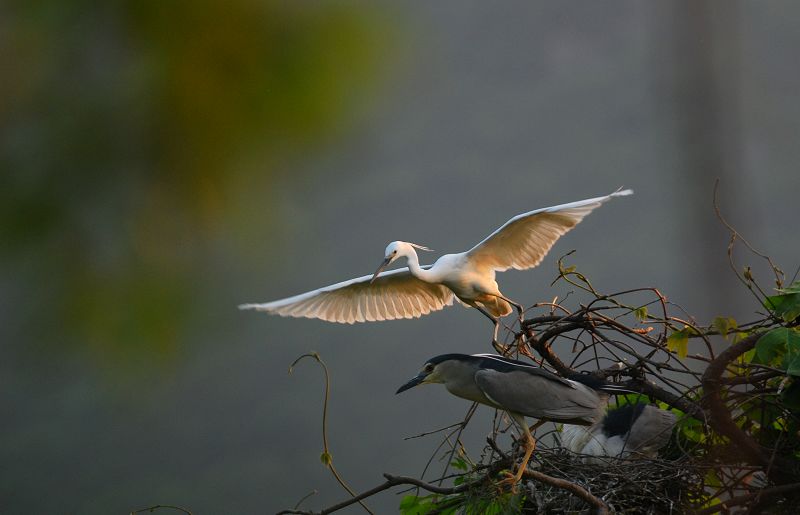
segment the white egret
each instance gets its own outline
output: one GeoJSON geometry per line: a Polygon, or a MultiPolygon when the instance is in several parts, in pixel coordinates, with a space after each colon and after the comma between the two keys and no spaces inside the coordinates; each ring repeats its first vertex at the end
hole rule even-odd
{"type": "Polygon", "coordinates": [[[516,307],[522,320],[523,307],[502,295],[495,279],[495,272],[513,269],[523,270],[537,266],[557,240],[597,207],[614,197],[630,195],[632,190],[620,190],[608,195],[536,210],[515,216],[471,249],[462,253],[442,255],[433,265],[421,266],[415,249],[430,251],[427,247],[403,241],[393,241],[386,247],[384,260],[375,273],[328,286],[291,297],[266,303],[241,305],[239,309],[254,309],[283,316],[316,318],[331,322],[348,323],[416,318],[452,304],[455,297],[465,306],[476,308],[494,322],[493,344],[497,345],[498,320],[512,312],[512,305],[516,307]],[[384,268],[402,256],[407,259],[408,267],[384,272],[384,268]]]}

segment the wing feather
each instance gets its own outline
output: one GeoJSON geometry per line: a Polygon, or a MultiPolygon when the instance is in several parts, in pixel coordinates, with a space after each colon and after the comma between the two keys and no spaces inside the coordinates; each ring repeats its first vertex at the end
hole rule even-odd
{"type": "Polygon", "coordinates": [[[490,369],[483,369],[475,373],[475,379],[478,386],[487,397],[507,411],[545,420],[590,424],[601,418],[604,403],[601,397],[584,385],[568,380],[566,384],[543,375],[533,374],[522,371],[515,371],[503,373],[490,369]]]}
{"type": "Polygon", "coordinates": [[[277,301],[259,304],[242,304],[239,309],[252,309],[285,316],[296,317],[316,318],[332,322],[347,323],[388,320],[406,318],[416,318],[434,311],[440,310],[453,303],[454,295],[445,285],[427,283],[413,276],[407,267],[382,273],[371,283],[372,276],[364,276],[277,301]]]}
{"type": "Polygon", "coordinates": [[[536,210],[515,216],[466,253],[468,258],[477,268],[504,271],[510,268],[521,270],[537,266],[559,238],[583,220],[585,216],[604,203],[614,197],[633,194],[633,190],[619,190],[608,195],[536,210]]]}

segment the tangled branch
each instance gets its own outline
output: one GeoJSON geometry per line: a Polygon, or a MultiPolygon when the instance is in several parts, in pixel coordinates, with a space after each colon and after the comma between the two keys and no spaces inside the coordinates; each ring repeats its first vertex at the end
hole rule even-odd
{"type": "MultiPolygon", "coordinates": [[[[462,421],[409,438],[438,437],[442,440],[425,466],[420,479],[384,474],[385,482],[357,495],[348,489],[351,498],[317,512],[292,509],[280,513],[329,514],[379,493],[400,486],[410,486],[417,490],[401,502],[402,513],[436,513],[446,510],[484,511],[509,508],[563,513],[585,510],[654,513],[676,510],[710,514],[741,507],[788,505],[800,492],[800,362],[800,282],[784,287],[784,274],[768,256],[755,250],[722,216],[717,204],[715,188],[715,212],[731,234],[728,255],[732,270],[758,301],[758,309],[767,311],[746,324],[722,316],[703,326],[652,286],[605,294],[573,266],[567,266],[560,258],[556,280],[574,288],[564,299],[530,305],[517,331],[506,334],[507,353],[518,359],[530,359],[566,378],[582,373],[620,384],[640,394],[616,399],[619,405],[643,398],[677,414],[680,420],[670,445],[659,459],[633,462],[610,458],[598,467],[555,446],[537,450],[523,477],[521,494],[498,491],[497,480],[503,470],[512,469],[517,459],[515,449],[502,450],[495,439],[511,426],[496,412],[492,432],[478,460],[471,459],[459,437],[475,413],[473,404],[462,421]],[[748,249],[771,266],[778,294],[768,295],[747,266],[741,273],[732,258],[735,242],[742,240],[748,249]],[[422,479],[438,454],[445,464],[443,473],[431,482],[422,479]],[[567,304],[572,295],[584,301],[567,304]]],[[[322,417],[325,454],[328,448],[322,417]]]]}

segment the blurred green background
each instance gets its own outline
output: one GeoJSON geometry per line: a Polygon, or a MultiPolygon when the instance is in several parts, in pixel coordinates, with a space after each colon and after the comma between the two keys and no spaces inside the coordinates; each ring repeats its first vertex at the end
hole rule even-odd
{"type": "MultiPolygon", "coordinates": [[[[294,357],[313,349],[329,362],[333,379],[330,437],[335,463],[357,491],[379,482],[381,472],[418,474],[436,441],[403,441],[403,437],[456,421],[466,407],[444,395],[394,397],[392,393],[427,357],[447,351],[486,352],[491,328],[475,313],[456,308],[415,321],[345,326],[237,312],[238,303],[271,300],[373,271],[388,240],[407,239],[444,251],[464,250],[518,212],[607,193],[624,184],[638,193],[604,207],[562,240],[538,270],[501,277],[506,294],[527,304],[551,298],[561,290],[548,287],[557,257],[575,247],[574,263],[606,291],[654,285],[702,321],[721,313],[746,319],[754,308],[726,268],[726,233],[713,216],[712,181],[720,176],[722,208],[750,240],[793,273],[799,250],[796,235],[800,117],[796,49],[800,44],[800,5],[788,1],[562,2],[440,2],[122,1],[4,2],[0,7],[0,428],[0,510],[4,513],[122,513],[157,503],[183,504],[198,513],[254,513],[290,507],[313,488],[320,492],[305,503],[317,509],[344,496],[318,460],[322,378],[310,364],[285,374],[294,357]]],[[[467,437],[478,450],[489,421],[475,423],[467,437]]],[[[399,500],[386,493],[372,505],[390,513],[399,500]]]]}

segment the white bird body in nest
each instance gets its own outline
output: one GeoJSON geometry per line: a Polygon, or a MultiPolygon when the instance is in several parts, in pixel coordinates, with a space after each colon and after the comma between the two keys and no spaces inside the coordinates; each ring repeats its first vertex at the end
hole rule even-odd
{"type": "Polygon", "coordinates": [[[477,308],[495,322],[495,340],[499,318],[511,313],[513,304],[522,314],[522,306],[501,295],[494,273],[512,268],[520,270],[534,267],[539,264],[558,238],[576,225],[593,210],[612,198],[632,194],[632,190],[619,190],[609,195],[536,210],[515,216],[471,249],[462,253],[442,255],[433,265],[420,266],[416,249],[430,251],[426,247],[403,241],[392,241],[386,248],[384,261],[375,273],[346,281],[291,297],[267,303],[241,305],[239,309],[254,309],[283,316],[316,318],[331,322],[348,323],[416,318],[451,305],[455,299],[468,306],[477,308]],[[407,258],[408,267],[384,272],[384,268],[401,257],[407,258]]]}
{"type": "Polygon", "coordinates": [[[603,463],[604,459],[611,458],[633,459],[640,458],[655,458],[659,450],[668,444],[677,419],[675,413],[660,409],[654,405],[638,404],[629,404],[609,411],[603,419],[590,426],[565,424],[562,430],[561,439],[563,447],[582,456],[583,461],[590,463],[603,463]]]}

